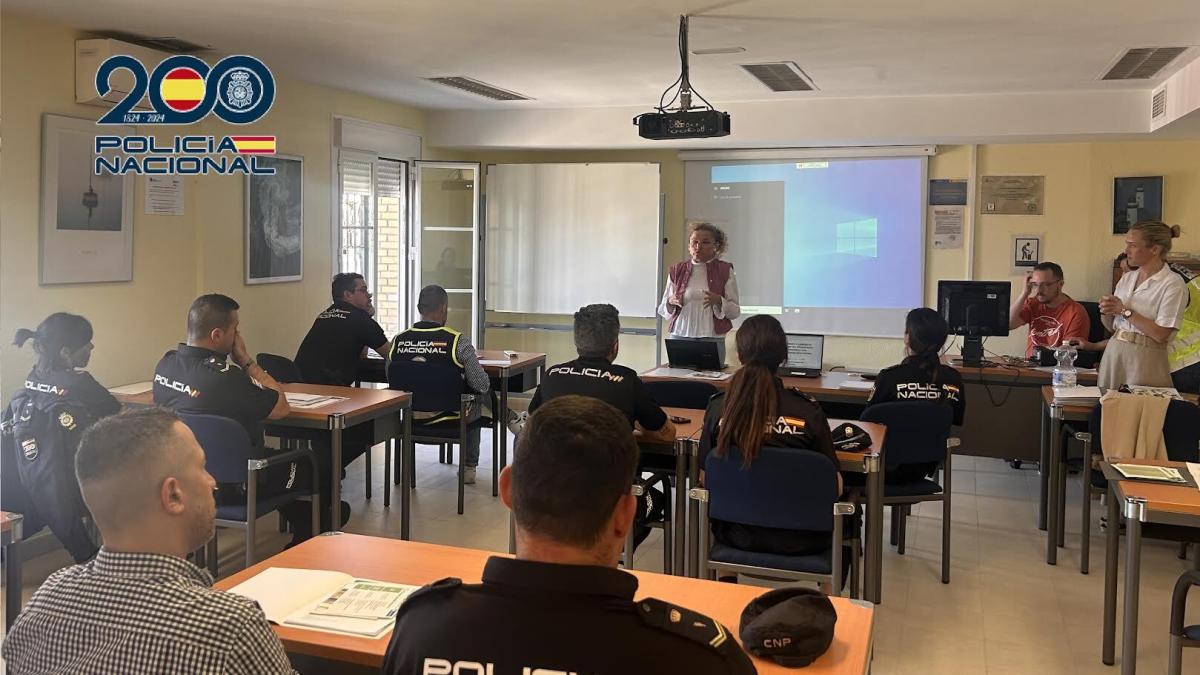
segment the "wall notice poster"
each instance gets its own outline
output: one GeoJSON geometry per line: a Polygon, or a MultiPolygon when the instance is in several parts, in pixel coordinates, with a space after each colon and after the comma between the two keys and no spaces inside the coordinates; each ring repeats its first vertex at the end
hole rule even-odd
{"type": "Polygon", "coordinates": [[[1041,260],[1041,235],[1013,235],[1012,240],[1012,274],[1021,275],[1031,271],[1041,260]]]}
{"type": "Polygon", "coordinates": [[[163,215],[180,216],[184,215],[183,187],[183,178],[179,176],[163,175],[159,176],[147,176],[145,188],[145,215],[163,215]]]}
{"type": "Polygon", "coordinates": [[[934,206],[965,206],[967,202],[967,179],[931,179],[929,183],[928,204],[934,206]]]}
{"type": "Polygon", "coordinates": [[[931,206],[928,210],[929,229],[933,234],[933,248],[938,249],[946,249],[961,248],[963,244],[963,228],[965,212],[965,206],[931,206]]]}
{"type": "Polygon", "coordinates": [[[985,176],[981,178],[980,191],[980,213],[991,215],[1042,215],[1044,198],[1044,176],[985,176]]]}

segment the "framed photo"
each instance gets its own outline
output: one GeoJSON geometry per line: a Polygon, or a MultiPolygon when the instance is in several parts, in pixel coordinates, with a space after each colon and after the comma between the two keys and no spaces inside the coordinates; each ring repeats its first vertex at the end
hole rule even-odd
{"type": "Polygon", "coordinates": [[[303,158],[294,156],[272,155],[258,158],[258,165],[275,168],[275,175],[248,175],[246,180],[245,219],[245,284],[258,284],[302,280],[303,234],[303,158]]]}
{"type": "MultiPolygon", "coordinates": [[[[100,131],[94,121],[44,114],[42,120],[42,166],[39,238],[39,282],[46,284],[132,281],[134,177],[95,173],[95,137],[100,131]]],[[[135,128],[130,125],[104,128],[104,134],[136,134],[135,128]]]]}
{"type": "Polygon", "coordinates": [[[1150,176],[1146,177],[1119,177],[1114,179],[1113,234],[1125,234],[1131,226],[1141,220],[1162,220],[1163,176],[1150,176]]]}

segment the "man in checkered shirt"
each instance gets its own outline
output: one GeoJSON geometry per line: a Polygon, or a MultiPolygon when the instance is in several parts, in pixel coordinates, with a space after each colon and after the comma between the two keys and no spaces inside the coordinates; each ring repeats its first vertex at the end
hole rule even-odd
{"type": "Polygon", "coordinates": [[[191,431],[170,411],[155,408],[126,412],[101,420],[84,435],[76,459],[76,473],[84,498],[102,534],[104,545],[92,561],[55,572],[35,593],[14,624],[2,646],[10,675],[68,673],[162,674],[167,673],[293,673],[287,657],[258,605],[250,599],[211,589],[212,576],[187,561],[184,556],[205,544],[214,533],[214,480],[205,470],[205,456],[191,431]]]}

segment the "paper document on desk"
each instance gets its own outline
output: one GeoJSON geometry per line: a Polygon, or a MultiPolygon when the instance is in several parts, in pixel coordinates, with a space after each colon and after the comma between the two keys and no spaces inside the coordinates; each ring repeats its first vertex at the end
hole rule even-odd
{"type": "Polygon", "coordinates": [[[285,396],[288,403],[292,408],[303,409],[313,409],[346,400],[347,397],[289,392],[285,392],[285,396]]]}
{"type": "Polygon", "coordinates": [[[874,382],[860,379],[849,379],[839,383],[839,389],[868,391],[874,388],[874,382]]]}
{"type": "Polygon", "coordinates": [[[1193,479],[1197,486],[1200,487],[1200,463],[1195,463],[1187,462],[1185,464],[1193,479]]]}
{"type": "Polygon", "coordinates": [[[111,388],[108,391],[114,395],[126,395],[133,396],[151,391],[153,387],[153,383],[149,381],[145,381],[111,388]]]}
{"type": "Polygon", "coordinates": [[[333,571],[271,567],[229,590],[258,602],[268,620],[279,624],[336,633],[378,638],[393,627],[396,613],[401,605],[418,586],[360,579],[344,573],[333,571]]]}
{"type": "Polygon", "coordinates": [[[660,366],[643,374],[649,377],[662,377],[696,379],[702,379],[716,381],[723,381],[731,378],[733,373],[718,371],[701,371],[685,368],[674,368],[667,366],[660,366]]]}
{"type": "Polygon", "coordinates": [[[1077,400],[1081,401],[1090,400],[1099,400],[1102,394],[1099,387],[1095,386],[1076,386],[1072,387],[1053,387],[1054,401],[1062,401],[1077,400]]]}
{"type": "Polygon", "coordinates": [[[511,359],[480,359],[479,362],[481,366],[507,366],[511,365],[511,359]]]}
{"type": "Polygon", "coordinates": [[[1150,480],[1155,481],[1186,484],[1186,480],[1176,468],[1151,465],[1131,464],[1112,464],[1112,467],[1126,478],[1150,480]]]}

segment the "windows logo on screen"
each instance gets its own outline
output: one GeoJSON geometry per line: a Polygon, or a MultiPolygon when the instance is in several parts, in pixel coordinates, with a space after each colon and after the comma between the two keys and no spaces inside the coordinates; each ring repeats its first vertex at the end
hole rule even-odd
{"type": "Polygon", "coordinates": [[[877,244],[877,219],[871,218],[861,220],[838,223],[836,227],[836,252],[846,254],[873,258],[878,257],[877,244]]]}

